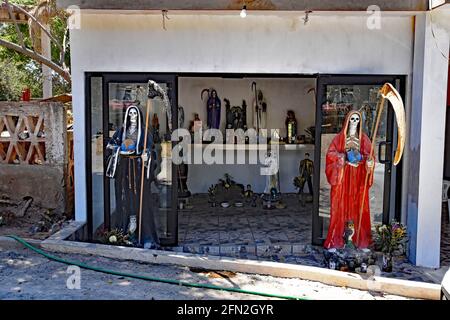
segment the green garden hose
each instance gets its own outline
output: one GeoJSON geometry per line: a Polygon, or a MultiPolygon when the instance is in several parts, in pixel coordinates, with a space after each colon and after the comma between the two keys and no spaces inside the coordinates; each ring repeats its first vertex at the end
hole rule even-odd
{"type": "Polygon", "coordinates": [[[18,236],[10,235],[8,237],[17,241],[29,249],[51,260],[52,260],[69,265],[74,265],[84,269],[92,270],[98,272],[124,277],[156,282],[164,283],[182,286],[215,290],[233,292],[237,293],[253,295],[276,298],[292,300],[308,300],[303,297],[288,296],[266,293],[235,288],[225,287],[207,284],[193,283],[176,280],[152,277],[142,275],[130,274],[101,268],[92,266],[76,261],[70,261],[49,254],[42,250],[35,247],[18,236]]]}

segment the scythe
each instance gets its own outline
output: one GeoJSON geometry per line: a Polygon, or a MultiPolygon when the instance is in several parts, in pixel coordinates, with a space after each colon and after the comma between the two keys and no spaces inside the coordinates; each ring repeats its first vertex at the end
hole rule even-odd
{"type": "MultiPolygon", "coordinates": [[[[395,114],[395,117],[398,130],[398,134],[397,147],[395,153],[393,164],[396,165],[400,162],[403,152],[405,144],[405,132],[406,130],[405,113],[404,105],[401,97],[397,90],[389,83],[385,83],[379,91],[381,98],[378,103],[377,108],[377,116],[372,128],[372,141],[369,155],[369,159],[373,158],[373,155],[376,142],[376,138],[379,125],[384,106],[385,99],[387,99],[391,104],[395,114]]],[[[367,170],[365,178],[363,193],[360,209],[357,236],[357,244],[359,240],[361,226],[362,214],[365,203],[365,198],[367,190],[367,185],[370,175],[373,174],[374,166],[371,170],[367,170]]]]}

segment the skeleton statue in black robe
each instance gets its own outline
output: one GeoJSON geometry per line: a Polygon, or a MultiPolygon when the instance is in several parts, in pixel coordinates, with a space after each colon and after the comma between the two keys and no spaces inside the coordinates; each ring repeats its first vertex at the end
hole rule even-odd
{"type": "MultiPolygon", "coordinates": [[[[137,235],[138,221],[137,216],[139,211],[141,178],[141,174],[144,164],[145,176],[143,185],[144,189],[143,195],[150,194],[150,186],[154,178],[157,157],[151,133],[148,133],[147,144],[144,148],[144,137],[145,131],[143,127],[142,114],[139,108],[135,105],[130,105],[126,110],[123,126],[116,131],[106,147],[112,151],[108,164],[106,175],[114,180],[116,203],[116,209],[113,213],[112,218],[112,225],[130,234],[133,239],[137,239],[137,235]]],[[[151,206],[151,196],[144,196],[142,203],[143,207],[142,214],[142,236],[144,247],[154,247],[158,241],[154,217],[151,206]]]]}

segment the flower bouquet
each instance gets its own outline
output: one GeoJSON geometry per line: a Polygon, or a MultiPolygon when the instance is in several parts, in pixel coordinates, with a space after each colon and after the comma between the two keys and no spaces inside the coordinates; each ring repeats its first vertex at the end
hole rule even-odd
{"type": "Polygon", "coordinates": [[[392,272],[392,257],[396,255],[401,255],[405,253],[406,248],[406,244],[408,240],[406,227],[397,221],[393,220],[392,222],[387,225],[382,225],[376,226],[375,249],[383,253],[383,271],[388,272],[392,272]]]}
{"type": "Polygon", "coordinates": [[[100,242],[107,244],[117,245],[128,246],[133,246],[133,243],[130,235],[117,228],[110,231],[105,230],[101,233],[100,242]]]}

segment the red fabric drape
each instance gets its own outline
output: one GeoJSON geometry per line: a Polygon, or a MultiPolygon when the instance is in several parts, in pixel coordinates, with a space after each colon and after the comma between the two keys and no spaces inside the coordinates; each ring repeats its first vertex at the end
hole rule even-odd
{"type": "Polygon", "coordinates": [[[331,208],[330,214],[331,216],[330,224],[326,240],[324,244],[324,248],[342,248],[344,245],[343,233],[344,234],[345,223],[349,220],[353,220],[355,228],[355,233],[353,237],[354,244],[359,248],[366,248],[372,243],[369,201],[369,189],[373,182],[373,172],[369,177],[362,215],[360,236],[357,243],[357,234],[360,210],[366,173],[366,161],[370,155],[371,141],[360,129],[360,152],[364,158],[357,168],[346,163],[345,146],[347,128],[349,118],[354,112],[350,112],[347,116],[344,127],[340,133],[335,136],[330,145],[326,157],[326,166],[325,171],[327,179],[331,186],[330,202],[331,208]]]}

